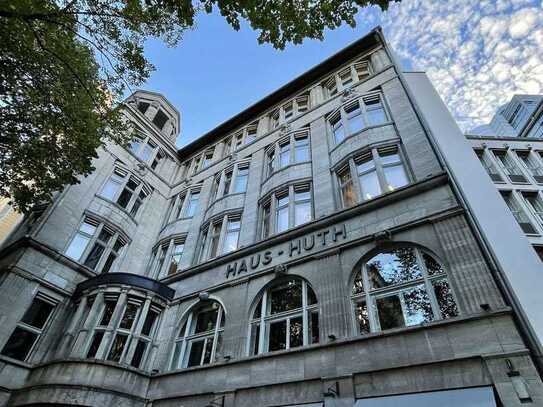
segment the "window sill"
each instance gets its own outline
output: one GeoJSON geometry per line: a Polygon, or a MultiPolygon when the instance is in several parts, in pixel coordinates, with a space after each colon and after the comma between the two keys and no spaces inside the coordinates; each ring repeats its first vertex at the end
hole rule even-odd
{"type": "Polygon", "coordinates": [[[333,148],[329,150],[331,154],[333,152],[341,146],[348,140],[355,137],[360,135],[372,129],[384,127],[393,125],[394,123],[393,121],[389,121],[376,125],[374,125],[366,127],[354,133],[350,134],[344,138],[341,142],[335,144],[333,148]]]}
{"type": "MultiPolygon", "coordinates": [[[[117,203],[106,198],[98,194],[95,194],[95,198],[96,197],[108,203],[124,213],[129,219],[133,221],[136,226],[138,226],[138,223],[132,215],[124,208],[117,203]]],[[[141,206],[140,209],[142,209],[141,206]]]]}
{"type": "Polygon", "coordinates": [[[0,361],[2,361],[8,364],[16,365],[16,366],[24,368],[29,369],[33,368],[33,365],[27,362],[21,361],[20,360],[11,358],[4,355],[0,355],[0,361]]]}
{"type": "Polygon", "coordinates": [[[270,175],[266,177],[262,183],[262,185],[264,184],[271,178],[277,174],[282,172],[290,168],[299,165],[306,164],[310,164],[313,162],[310,160],[306,160],[308,161],[303,161],[291,163],[274,171],[270,175]]]}

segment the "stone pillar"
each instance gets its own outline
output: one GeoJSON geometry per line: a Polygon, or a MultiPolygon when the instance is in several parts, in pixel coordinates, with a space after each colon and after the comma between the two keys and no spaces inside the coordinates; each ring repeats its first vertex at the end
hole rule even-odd
{"type": "Polygon", "coordinates": [[[103,292],[99,292],[96,296],[93,303],[83,327],[79,333],[75,341],[73,348],[71,349],[70,356],[78,358],[84,358],[84,353],[86,349],[89,342],[92,338],[91,334],[94,327],[98,318],[104,302],[104,296],[103,292]]]}
{"type": "Polygon", "coordinates": [[[264,150],[260,149],[252,155],[251,163],[244,206],[243,215],[238,247],[247,246],[253,243],[257,240],[256,234],[258,229],[258,217],[259,213],[258,200],[259,198],[258,191],[260,191],[260,183],[262,178],[262,174],[264,158],[264,150]]]}
{"type": "Polygon", "coordinates": [[[73,342],[75,336],[75,332],[81,321],[81,319],[87,305],[87,297],[83,296],[80,301],[78,306],[63,337],[60,345],[57,351],[57,357],[61,357],[66,354],[73,342]]]}
{"type": "Polygon", "coordinates": [[[248,288],[247,279],[238,283],[230,289],[231,294],[225,300],[225,307],[228,312],[223,333],[223,345],[222,356],[230,356],[233,360],[245,356],[248,325],[248,318],[247,311],[248,307],[247,300],[247,292],[248,288]]]}
{"type": "Polygon", "coordinates": [[[323,89],[321,85],[319,84],[320,85],[316,85],[310,89],[310,106],[313,107],[320,105],[324,100],[323,89]]]}
{"type": "Polygon", "coordinates": [[[335,212],[335,196],[332,184],[331,174],[329,169],[330,165],[328,148],[326,123],[322,117],[310,123],[311,134],[311,152],[313,179],[319,181],[313,184],[314,209],[315,219],[319,219],[321,217],[335,212]]]}

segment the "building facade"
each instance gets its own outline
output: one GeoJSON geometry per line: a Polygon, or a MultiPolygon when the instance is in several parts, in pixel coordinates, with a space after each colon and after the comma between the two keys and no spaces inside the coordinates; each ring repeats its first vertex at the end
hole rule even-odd
{"type": "Polygon", "coordinates": [[[510,137],[531,138],[543,138],[543,95],[514,95],[510,101],[504,105],[498,108],[496,113],[488,125],[483,125],[469,132],[481,136],[512,138],[510,137]]]}
{"type": "Polygon", "coordinates": [[[173,145],[182,123],[179,112],[161,95],[139,90],[127,99],[123,107],[133,140],[127,148],[111,144],[99,152],[95,172],[58,194],[52,204],[31,214],[3,247],[0,260],[0,403],[12,406],[44,405],[113,406],[343,406],[430,405],[516,406],[527,403],[543,406],[543,385],[538,373],[540,352],[526,325],[538,331],[531,314],[518,313],[486,250],[452,172],[439,150],[441,146],[415,77],[402,74],[379,28],[180,150],[173,145]]]}

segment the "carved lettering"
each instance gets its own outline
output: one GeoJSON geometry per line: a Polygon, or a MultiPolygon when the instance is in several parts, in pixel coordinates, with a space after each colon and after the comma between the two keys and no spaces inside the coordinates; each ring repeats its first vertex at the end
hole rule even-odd
{"type": "Polygon", "coordinates": [[[248,271],[246,261],[244,258],[241,262],[238,272],[238,274],[245,273],[248,271]]]}
{"type": "Polygon", "coordinates": [[[344,223],[342,226],[338,228],[335,226],[334,225],[332,235],[332,239],[335,243],[337,241],[337,237],[340,235],[344,238],[342,239],[346,239],[346,227],[344,223]]]}
{"type": "Polygon", "coordinates": [[[270,251],[266,251],[264,254],[262,262],[263,265],[267,265],[271,263],[272,259],[272,253],[270,251]]]}
{"type": "Polygon", "coordinates": [[[298,256],[301,252],[301,247],[300,240],[295,240],[297,241],[291,241],[289,244],[289,257],[292,257],[293,252],[296,251],[297,251],[298,256]]]}
{"type": "Polygon", "coordinates": [[[235,264],[231,264],[227,265],[227,269],[226,276],[227,280],[230,276],[230,275],[235,276],[237,273],[237,263],[233,263],[235,264]]]}
{"type": "Polygon", "coordinates": [[[258,267],[260,263],[260,254],[258,254],[255,256],[251,256],[250,263],[251,270],[252,269],[254,269],[258,267]],[[255,260],[254,262],[256,256],[256,263],[255,260]]]}
{"type": "Polygon", "coordinates": [[[308,237],[304,237],[304,242],[303,246],[304,250],[308,251],[312,249],[314,246],[315,242],[315,238],[313,234],[312,235],[308,237]],[[309,242],[308,244],[308,240],[309,238],[309,242]]]}

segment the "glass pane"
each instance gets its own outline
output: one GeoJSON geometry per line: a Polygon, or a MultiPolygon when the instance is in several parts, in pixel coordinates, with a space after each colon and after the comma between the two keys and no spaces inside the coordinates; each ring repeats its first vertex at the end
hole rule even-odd
{"type": "Polygon", "coordinates": [[[252,352],[254,355],[258,354],[260,341],[260,325],[258,322],[257,324],[253,324],[251,327],[251,343],[253,343],[252,352]]]}
{"type": "Polygon", "coordinates": [[[406,325],[409,326],[416,325],[433,320],[433,314],[430,300],[424,285],[420,285],[407,291],[402,292],[405,306],[405,311],[406,325]]]}
{"type": "Polygon", "coordinates": [[[208,364],[211,362],[211,358],[213,343],[213,339],[212,337],[208,337],[206,342],[205,347],[203,364],[208,364]]]}
{"type": "Polygon", "coordinates": [[[440,279],[432,282],[434,290],[438,303],[440,311],[441,317],[445,319],[457,316],[458,314],[458,309],[452,293],[452,291],[448,282],[446,279],[440,279]]]}
{"type": "Polygon", "coordinates": [[[145,342],[140,340],[137,345],[133,356],[130,364],[134,367],[139,368],[140,367],[147,344],[146,340],[145,342]]]}
{"type": "Polygon", "coordinates": [[[95,357],[101,343],[104,333],[105,332],[100,331],[95,333],[92,341],[86,356],[88,358],[93,358],[95,357]]]}
{"type": "Polygon", "coordinates": [[[423,277],[414,251],[410,248],[399,248],[389,252],[381,253],[374,257],[366,264],[366,268],[371,288],[376,289],[393,285],[423,277]]]}
{"type": "Polygon", "coordinates": [[[287,230],[289,226],[288,223],[288,207],[280,208],[277,212],[277,232],[281,232],[287,230]]]}
{"type": "Polygon", "coordinates": [[[116,362],[119,362],[120,360],[128,337],[125,335],[117,334],[114,340],[108,356],[107,359],[108,360],[116,362]]]}
{"type": "Polygon", "coordinates": [[[356,204],[356,199],[355,192],[353,186],[353,184],[351,180],[349,180],[348,183],[344,184],[341,189],[342,193],[342,196],[343,204],[345,208],[350,207],[356,204]]]}
{"type": "Polygon", "coordinates": [[[102,268],[101,273],[105,273],[109,272],[117,256],[112,252],[111,252],[105,262],[103,267],[102,268]]]}
{"type": "Polygon", "coordinates": [[[232,175],[231,171],[230,173],[225,173],[225,179],[224,184],[223,195],[225,195],[229,194],[230,187],[232,175]]]}
{"type": "Polygon", "coordinates": [[[107,230],[108,229],[103,228],[102,229],[98,237],[99,240],[105,243],[107,243],[110,239],[112,237],[112,233],[107,230]]]}
{"type": "Polygon", "coordinates": [[[370,326],[368,310],[366,302],[355,303],[355,316],[359,329],[359,333],[363,335],[370,333],[370,326]]]}
{"type": "Polygon", "coordinates": [[[310,202],[306,202],[304,203],[297,203],[295,206],[295,226],[297,226],[308,222],[311,221],[311,206],[310,202]]]}
{"type": "Polygon", "coordinates": [[[376,171],[373,171],[360,176],[360,181],[362,190],[363,198],[364,200],[368,200],[380,195],[381,193],[381,189],[377,175],[376,171]]]}
{"type": "Polygon", "coordinates": [[[297,202],[310,199],[310,193],[309,189],[305,190],[299,190],[295,191],[295,201],[297,202]]]}
{"type": "Polygon", "coordinates": [[[307,285],[307,303],[308,305],[312,305],[317,303],[317,299],[315,294],[312,288],[307,285]]]}
{"type": "Polygon", "coordinates": [[[129,150],[133,152],[133,153],[137,153],[138,150],[140,146],[142,141],[139,139],[133,139],[129,145],[129,150]]]}
{"type": "Polygon", "coordinates": [[[422,256],[425,263],[427,271],[430,276],[443,273],[444,271],[442,267],[434,258],[429,255],[425,253],[424,252],[422,256]]]}
{"type": "Polygon", "coordinates": [[[365,159],[367,160],[357,164],[358,173],[368,172],[369,171],[375,168],[375,164],[373,160],[371,159],[365,159]]]}
{"type": "Polygon", "coordinates": [[[387,185],[388,191],[393,191],[396,189],[408,184],[408,180],[402,164],[390,167],[385,167],[383,168],[387,185]]]}
{"type": "Polygon", "coordinates": [[[34,343],[38,339],[38,334],[16,327],[9,339],[2,350],[1,354],[8,357],[19,360],[25,360],[29,353],[34,343]]]}
{"type": "Polygon", "coordinates": [[[353,295],[359,294],[364,292],[364,288],[363,279],[361,271],[358,271],[356,274],[353,285],[352,292],[353,295]]]}
{"type": "Polygon", "coordinates": [[[108,325],[110,321],[116,305],[116,299],[115,301],[111,300],[106,300],[104,309],[101,320],[99,324],[101,326],[106,326],[108,325]]]}
{"type": "Polygon", "coordinates": [[[269,328],[270,331],[269,336],[269,351],[275,351],[279,350],[286,349],[286,328],[287,324],[285,319],[281,321],[275,322],[270,323],[269,328]]]}
{"type": "Polygon", "coordinates": [[[224,253],[228,253],[236,250],[237,248],[239,231],[231,231],[226,234],[224,243],[223,252],[224,253]]]}
{"type": "Polygon", "coordinates": [[[101,196],[106,198],[110,200],[113,200],[120,186],[119,183],[114,181],[110,179],[107,182],[104,186],[100,194],[101,196]]]}
{"type": "Polygon", "coordinates": [[[179,341],[175,343],[174,352],[172,363],[172,369],[177,369],[181,367],[179,357],[180,359],[180,354],[183,342],[184,341],[179,341]]]}
{"type": "Polygon", "coordinates": [[[262,302],[262,298],[261,298],[258,303],[256,307],[253,315],[253,319],[256,319],[261,317],[262,302]]]}
{"type": "Polygon", "coordinates": [[[136,199],[130,211],[130,215],[133,217],[135,217],[138,211],[142,204],[142,200],[139,198],[137,199],[136,199]]]}
{"type": "Polygon", "coordinates": [[[280,152],[279,157],[280,167],[283,167],[288,165],[290,161],[290,144],[286,144],[288,145],[280,146],[280,152]]]}
{"type": "Polygon", "coordinates": [[[333,131],[334,137],[336,144],[339,144],[343,140],[345,136],[343,127],[340,121],[335,127],[334,125],[333,131]]]}
{"type": "Polygon", "coordinates": [[[24,323],[39,329],[43,328],[49,316],[54,308],[52,304],[46,302],[38,298],[35,298],[30,307],[23,316],[22,321],[24,323]]]}
{"type": "Polygon", "coordinates": [[[273,288],[269,292],[270,314],[274,314],[286,311],[297,309],[302,307],[302,283],[298,280],[292,280],[273,288]]]}
{"type": "Polygon", "coordinates": [[[133,323],[136,317],[139,307],[138,305],[132,303],[128,303],[127,305],[119,326],[120,328],[128,330],[132,328],[133,323]]]}
{"type": "Polygon", "coordinates": [[[319,343],[320,339],[319,327],[319,323],[318,312],[315,311],[310,314],[309,322],[310,344],[312,344],[319,343]]]}
{"type": "Polygon", "coordinates": [[[120,195],[117,201],[117,202],[122,208],[126,208],[132,196],[132,191],[128,190],[130,189],[125,188],[120,195]]]}
{"type": "Polygon", "coordinates": [[[349,126],[351,134],[357,132],[361,130],[365,127],[364,122],[362,116],[360,112],[357,113],[359,114],[354,115],[351,117],[349,117],[349,126]]]}
{"type": "Polygon", "coordinates": [[[93,247],[89,253],[84,263],[84,265],[92,269],[95,269],[105,249],[106,248],[102,245],[97,243],[95,243],[93,247]]]}
{"type": "Polygon", "coordinates": [[[74,238],[70,244],[66,252],[66,256],[67,256],[75,260],[79,260],[85,249],[90,239],[91,238],[81,235],[79,232],[74,238]]]}
{"type": "Polygon", "coordinates": [[[141,333],[144,335],[149,336],[153,327],[158,316],[159,315],[155,312],[150,310],[147,315],[142,328],[141,333]]]}
{"type": "Polygon", "coordinates": [[[241,193],[246,191],[248,178],[248,171],[247,167],[242,169],[238,169],[238,173],[236,178],[236,182],[234,190],[235,193],[241,193]]]}
{"type": "Polygon", "coordinates": [[[187,365],[187,367],[198,366],[201,364],[201,359],[204,346],[204,339],[199,340],[193,341],[189,343],[189,357],[187,365]]]}
{"type": "Polygon", "coordinates": [[[397,293],[386,297],[376,299],[376,303],[377,311],[381,329],[384,330],[405,326],[404,317],[402,311],[400,298],[397,293]]]}
{"type": "Polygon", "coordinates": [[[289,347],[291,348],[298,347],[303,345],[303,323],[301,315],[300,317],[292,318],[290,320],[290,334],[289,332],[290,338],[290,342],[289,347]]]}
{"type": "Polygon", "coordinates": [[[196,321],[195,329],[194,333],[199,333],[209,331],[214,329],[215,327],[218,315],[218,308],[217,304],[213,304],[214,308],[209,307],[202,310],[197,314],[196,321]]]}
{"type": "Polygon", "coordinates": [[[398,153],[380,153],[380,159],[382,164],[385,165],[390,164],[401,163],[401,160],[398,153]]]}
{"type": "Polygon", "coordinates": [[[97,226],[94,225],[86,222],[83,222],[80,227],[80,231],[86,234],[90,235],[94,235],[94,234],[96,230],[97,226]]]}
{"type": "Polygon", "coordinates": [[[150,157],[153,151],[153,147],[146,143],[140,155],[140,157],[143,161],[147,161],[150,157]]]}

